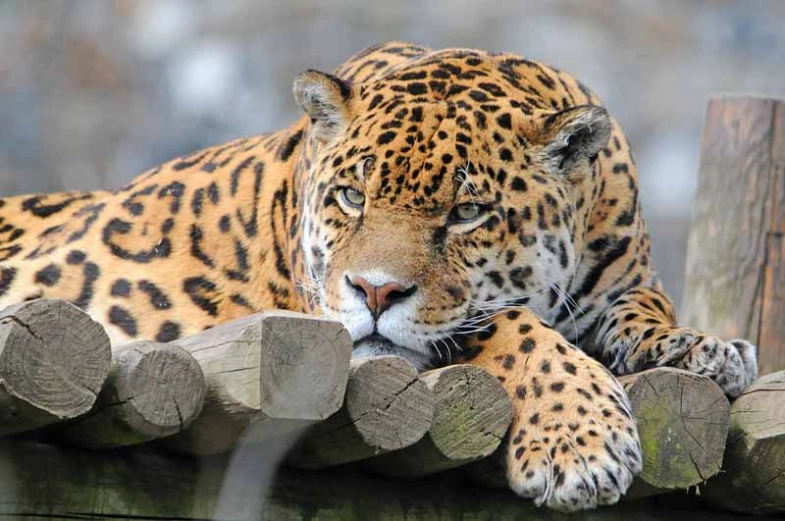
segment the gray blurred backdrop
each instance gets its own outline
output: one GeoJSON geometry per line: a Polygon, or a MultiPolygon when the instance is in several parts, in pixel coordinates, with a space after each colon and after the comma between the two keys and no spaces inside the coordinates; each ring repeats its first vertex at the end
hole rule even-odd
{"type": "Polygon", "coordinates": [[[0,195],[71,189],[116,188],[150,166],[198,148],[237,137],[278,129],[298,117],[291,93],[291,78],[308,67],[331,70],[352,53],[371,44],[392,39],[408,40],[434,47],[460,46],[509,51],[543,60],[574,74],[597,91],[624,127],[638,159],[644,211],[652,231],[655,261],[671,296],[680,299],[690,205],[694,194],[702,119],[708,96],[721,93],[752,93],[785,97],[785,1],[560,0],[556,1],[491,0],[281,0],[0,0],[0,195]]]}

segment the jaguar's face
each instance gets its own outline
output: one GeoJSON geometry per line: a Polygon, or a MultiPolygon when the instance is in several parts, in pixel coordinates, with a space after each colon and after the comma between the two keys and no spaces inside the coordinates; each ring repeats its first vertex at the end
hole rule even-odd
{"type": "MultiPolygon", "coordinates": [[[[589,160],[558,156],[547,147],[561,138],[552,132],[544,144],[534,125],[543,125],[508,108],[491,112],[469,98],[458,100],[401,95],[394,89],[356,92],[332,76],[309,72],[300,78],[294,92],[312,118],[311,137],[314,141],[303,212],[303,250],[311,280],[306,281],[325,315],[343,322],[355,342],[355,355],[398,354],[421,368],[448,362],[449,354],[461,349],[461,336],[478,331],[483,318],[516,306],[528,306],[544,315],[563,301],[565,289],[576,266],[576,206],[582,190],[575,186],[575,171],[589,168],[589,160]],[[572,161],[571,172],[560,170],[567,160],[572,161]]],[[[563,136],[558,152],[564,155],[572,144],[563,136]]]]}

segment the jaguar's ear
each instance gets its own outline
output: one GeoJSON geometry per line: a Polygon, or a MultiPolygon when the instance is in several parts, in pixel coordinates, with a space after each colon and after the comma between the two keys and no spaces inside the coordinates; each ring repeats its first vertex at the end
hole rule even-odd
{"type": "Polygon", "coordinates": [[[313,137],[322,142],[329,142],[345,130],[348,119],[348,105],[352,90],[349,84],[330,74],[312,70],[308,70],[298,75],[294,82],[293,89],[295,98],[301,107],[310,117],[313,127],[313,137]]]}
{"type": "Polygon", "coordinates": [[[550,114],[545,118],[535,134],[533,141],[542,146],[542,158],[548,169],[553,173],[567,176],[582,171],[594,161],[599,153],[607,144],[611,135],[612,125],[607,111],[602,107],[587,105],[570,108],[550,114]]]}

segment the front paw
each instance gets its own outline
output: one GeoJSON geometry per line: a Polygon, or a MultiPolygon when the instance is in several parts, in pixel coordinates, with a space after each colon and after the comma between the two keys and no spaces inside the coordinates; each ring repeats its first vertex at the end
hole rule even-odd
{"type": "Polygon", "coordinates": [[[547,373],[533,376],[524,384],[518,385],[513,396],[517,416],[510,431],[507,459],[507,478],[512,489],[521,496],[534,499],[535,503],[563,511],[575,511],[615,503],[629,487],[635,474],[641,471],[642,463],[639,439],[626,394],[614,377],[597,362],[576,351],[569,361],[563,359],[549,367],[547,373]]]}
{"type": "Polygon", "coordinates": [[[691,328],[677,328],[670,326],[651,326],[646,328],[627,327],[611,335],[603,354],[604,359],[613,371],[627,374],[638,372],[652,367],[671,366],[709,377],[717,383],[730,398],[738,396],[758,375],[755,345],[740,339],[725,341],[713,336],[703,334],[691,328]]]}
{"type": "Polygon", "coordinates": [[[723,390],[731,398],[739,396],[743,391],[757,376],[757,366],[756,347],[747,341],[739,339],[725,341],[713,336],[702,335],[693,330],[686,328],[675,330],[674,339],[685,338],[691,340],[689,349],[672,366],[712,378],[723,390]]]}

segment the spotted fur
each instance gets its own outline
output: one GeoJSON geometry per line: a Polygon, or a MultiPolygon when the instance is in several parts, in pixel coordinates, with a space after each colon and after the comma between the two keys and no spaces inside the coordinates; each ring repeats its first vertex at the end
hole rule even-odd
{"type": "Polygon", "coordinates": [[[343,322],[355,341],[355,355],[397,353],[422,368],[458,361],[477,363],[497,375],[514,401],[516,416],[508,440],[507,469],[510,486],[521,495],[564,511],[616,502],[641,467],[640,449],[627,398],[611,373],[622,374],[669,364],[711,376],[731,395],[737,395],[756,375],[755,348],[742,340],[728,342],[681,327],[651,265],[649,238],[641,214],[635,164],[621,129],[590,90],[570,75],[544,64],[512,55],[460,49],[436,50],[395,42],[364,50],[331,74],[309,71],[296,78],[294,92],[306,115],[286,130],[204,149],[157,167],[117,191],[20,196],[0,200],[0,305],[43,297],[69,299],[105,325],[114,343],[141,337],[168,342],[254,311],[277,308],[327,315],[343,322]]]}

